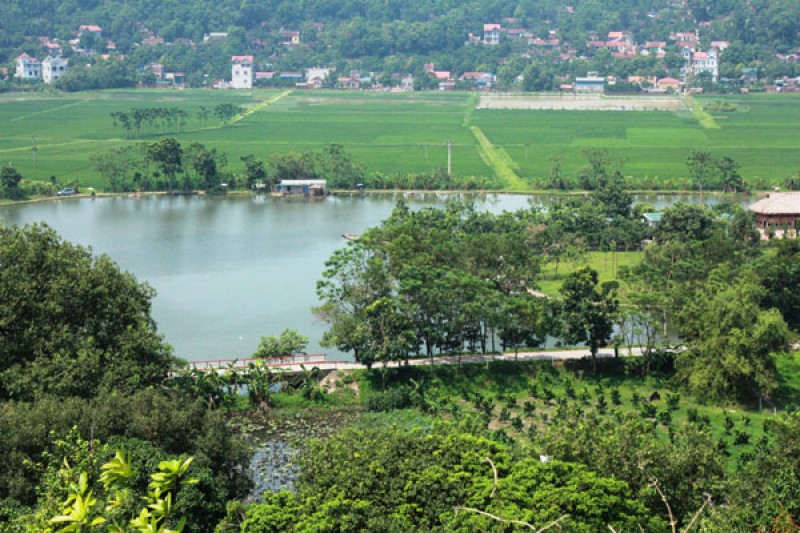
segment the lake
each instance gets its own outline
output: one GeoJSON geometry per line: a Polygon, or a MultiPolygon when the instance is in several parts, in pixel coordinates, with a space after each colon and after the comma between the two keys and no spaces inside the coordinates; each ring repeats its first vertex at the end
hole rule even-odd
{"type": "MultiPolygon", "coordinates": [[[[262,336],[277,335],[283,328],[294,328],[310,338],[309,352],[341,355],[318,346],[326,325],[315,319],[310,309],[317,304],[315,288],[325,262],[336,249],[346,245],[342,233],[359,233],[387,218],[400,195],[333,196],[315,201],[260,197],[145,196],[140,198],[61,199],[56,201],[0,207],[0,221],[19,225],[43,221],[58,231],[66,240],[91,247],[95,254],[108,254],[123,268],[154,287],[158,293],[153,303],[153,314],[159,329],[181,358],[199,360],[245,357],[254,352],[262,336]]],[[[498,194],[472,196],[477,207],[496,212],[552,203],[553,197],[498,194]]],[[[659,208],[679,201],[718,203],[719,197],[668,195],[649,195],[636,198],[659,208]]],[[[446,194],[402,194],[412,208],[443,205],[446,194]]]]}

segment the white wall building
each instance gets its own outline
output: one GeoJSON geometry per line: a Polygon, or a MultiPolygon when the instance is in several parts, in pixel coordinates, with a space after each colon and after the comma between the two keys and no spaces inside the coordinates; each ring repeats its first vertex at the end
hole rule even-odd
{"type": "Polygon", "coordinates": [[[716,50],[713,49],[707,52],[696,52],[692,55],[691,64],[691,69],[692,75],[696,77],[703,73],[707,73],[710,75],[712,82],[717,82],[719,72],[718,57],[716,50]]]}
{"type": "Polygon", "coordinates": [[[254,76],[253,61],[253,56],[232,56],[232,71],[231,88],[238,89],[249,89],[253,87],[254,76]]]}
{"type": "Polygon", "coordinates": [[[68,64],[68,60],[58,57],[47,56],[42,62],[42,76],[44,83],[49,84],[59,79],[64,73],[68,64]]]}
{"type": "Polygon", "coordinates": [[[499,24],[484,24],[483,29],[483,44],[492,46],[500,44],[500,33],[502,30],[502,26],[499,24]]]}
{"type": "Polygon", "coordinates": [[[41,63],[34,57],[29,56],[26,52],[16,58],[16,68],[14,76],[19,79],[24,80],[41,79],[41,63]]]}

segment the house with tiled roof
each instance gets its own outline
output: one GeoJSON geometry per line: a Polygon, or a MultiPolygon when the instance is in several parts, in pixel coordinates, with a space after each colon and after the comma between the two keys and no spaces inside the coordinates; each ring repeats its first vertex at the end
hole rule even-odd
{"type": "Polygon", "coordinates": [[[784,229],[788,238],[796,238],[798,229],[800,229],[800,192],[784,192],[780,193],[770,193],[748,207],[749,210],[755,213],[755,221],[757,229],[763,238],[767,238],[771,232],[779,238],[784,236],[784,229]]]}
{"type": "Polygon", "coordinates": [[[236,89],[248,89],[252,88],[254,79],[253,56],[247,55],[243,55],[239,56],[231,56],[231,68],[232,75],[230,87],[236,89]]]}
{"type": "Polygon", "coordinates": [[[23,80],[32,80],[41,78],[41,62],[36,58],[31,56],[26,53],[23,53],[16,58],[16,68],[14,77],[23,80]]]}
{"type": "Polygon", "coordinates": [[[48,54],[54,56],[58,56],[62,55],[63,51],[61,45],[58,43],[52,42],[48,42],[43,45],[48,54]]]}
{"type": "Polygon", "coordinates": [[[499,24],[488,23],[483,25],[483,45],[498,45],[500,42],[500,34],[503,30],[502,26],[499,24]]]}
{"type": "Polygon", "coordinates": [[[68,60],[57,56],[56,57],[48,56],[42,62],[42,78],[44,83],[49,84],[58,80],[65,72],[68,64],[68,60]]]}
{"type": "Polygon", "coordinates": [[[666,90],[671,89],[675,91],[679,91],[681,86],[681,81],[677,79],[669,77],[657,79],[656,85],[658,89],[666,90]]]}
{"type": "Polygon", "coordinates": [[[89,32],[94,34],[98,38],[102,36],[102,28],[97,25],[90,24],[88,25],[80,25],[78,29],[78,34],[79,38],[84,32],[89,32]]]}
{"type": "Polygon", "coordinates": [[[300,32],[298,31],[285,30],[280,32],[280,37],[283,39],[282,44],[288,46],[296,45],[300,44],[300,32]]]}
{"type": "Polygon", "coordinates": [[[698,76],[705,73],[709,74],[713,82],[717,82],[719,71],[718,56],[717,51],[712,49],[707,52],[696,52],[692,55],[690,67],[692,76],[698,76]]]}

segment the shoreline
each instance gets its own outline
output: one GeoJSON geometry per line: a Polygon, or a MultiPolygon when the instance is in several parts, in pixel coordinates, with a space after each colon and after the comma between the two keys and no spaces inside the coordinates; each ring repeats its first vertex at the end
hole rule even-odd
{"type": "MultiPolygon", "coordinates": [[[[592,194],[592,190],[572,190],[568,191],[558,190],[538,189],[527,191],[482,189],[478,190],[447,189],[437,190],[415,189],[372,189],[361,191],[342,189],[330,189],[329,196],[381,196],[403,194],[444,194],[483,195],[498,194],[520,196],[546,196],[567,198],[572,197],[587,197],[592,194]]],[[[117,193],[107,192],[82,193],[65,197],[53,196],[41,197],[23,200],[0,201],[0,208],[8,206],[43,203],[56,201],[101,198],[134,198],[164,196],[196,196],[203,197],[208,196],[220,198],[233,197],[253,197],[264,194],[248,190],[237,189],[224,194],[208,194],[204,191],[199,191],[172,193],[166,191],[124,192],[117,193]]],[[[762,195],[774,191],[768,190],[755,190],[745,193],[734,193],[719,191],[653,190],[641,189],[632,189],[625,192],[634,195],[694,196],[727,197],[734,198],[740,196],[748,196],[756,198],[762,195]]]]}

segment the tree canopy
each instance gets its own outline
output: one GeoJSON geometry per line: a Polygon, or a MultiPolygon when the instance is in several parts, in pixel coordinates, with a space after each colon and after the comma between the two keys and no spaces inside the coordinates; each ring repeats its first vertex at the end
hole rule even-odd
{"type": "Polygon", "coordinates": [[[90,249],[65,242],[50,228],[43,224],[21,227],[0,226],[0,377],[0,398],[29,399],[44,393],[92,397],[104,390],[130,391],[158,383],[164,379],[173,361],[170,349],[158,334],[151,316],[151,301],[155,293],[151,287],[137,281],[133,275],[123,271],[107,256],[93,256],[90,249]]]}

